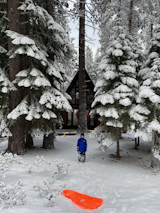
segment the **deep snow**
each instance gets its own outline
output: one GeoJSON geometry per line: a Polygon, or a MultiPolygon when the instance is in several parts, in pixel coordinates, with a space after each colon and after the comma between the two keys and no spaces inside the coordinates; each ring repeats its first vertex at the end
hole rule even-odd
{"type": "MultiPolygon", "coordinates": [[[[52,213],[79,213],[83,212],[112,213],[160,213],[160,176],[152,173],[150,169],[146,170],[141,166],[142,162],[145,166],[150,166],[150,142],[140,142],[139,150],[134,150],[134,140],[132,135],[124,134],[123,138],[120,142],[120,151],[122,158],[118,160],[109,157],[109,154],[115,154],[116,150],[116,144],[112,145],[109,150],[103,152],[99,149],[99,145],[96,141],[96,139],[91,139],[86,136],[88,143],[87,158],[86,163],[78,163],[77,158],[76,146],[79,135],[71,136],[57,136],[57,140],[55,144],[56,149],[47,151],[40,148],[42,144],[42,138],[35,138],[34,141],[36,148],[27,152],[23,157],[24,161],[27,162],[34,160],[37,155],[40,156],[44,155],[46,160],[50,160],[51,164],[45,172],[44,169],[33,170],[30,174],[23,165],[15,165],[11,167],[11,170],[6,173],[6,177],[3,181],[7,183],[15,182],[19,179],[21,179],[23,183],[23,187],[26,191],[27,196],[26,198],[27,204],[3,210],[4,213],[52,213]],[[70,161],[71,164],[69,174],[65,176],[61,175],[58,179],[59,184],[67,184],[66,189],[70,189],[82,193],[101,198],[104,200],[103,206],[96,210],[92,211],[83,210],[76,206],[68,199],[61,195],[57,197],[56,206],[48,206],[48,200],[44,198],[38,197],[38,193],[34,191],[33,187],[38,182],[42,181],[43,178],[50,179],[55,167],[54,162],[55,159],[63,159],[70,161]]],[[[5,150],[7,145],[6,141],[0,142],[0,151],[5,150]]],[[[160,162],[156,161],[158,167],[160,162]]]]}

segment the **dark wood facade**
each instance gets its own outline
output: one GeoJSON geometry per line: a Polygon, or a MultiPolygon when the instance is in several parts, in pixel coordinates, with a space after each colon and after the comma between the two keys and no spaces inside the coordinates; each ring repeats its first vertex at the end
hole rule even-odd
{"type": "MultiPolygon", "coordinates": [[[[63,119],[64,121],[63,128],[78,128],[78,120],[79,98],[78,79],[78,71],[71,83],[67,89],[66,91],[72,98],[72,100],[70,100],[70,103],[73,109],[73,112],[68,112],[70,113],[64,112],[62,112],[63,119]]],[[[87,105],[86,114],[87,112],[87,117],[88,129],[92,129],[96,127],[98,125],[98,121],[97,116],[90,115],[91,107],[92,103],[94,99],[94,85],[92,81],[87,72],[86,73],[86,91],[87,105]]]]}

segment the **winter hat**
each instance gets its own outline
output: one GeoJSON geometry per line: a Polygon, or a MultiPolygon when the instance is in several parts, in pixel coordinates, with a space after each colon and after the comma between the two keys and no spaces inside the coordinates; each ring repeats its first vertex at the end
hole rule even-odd
{"type": "Polygon", "coordinates": [[[80,136],[82,136],[83,135],[84,137],[84,133],[81,133],[80,136]]]}

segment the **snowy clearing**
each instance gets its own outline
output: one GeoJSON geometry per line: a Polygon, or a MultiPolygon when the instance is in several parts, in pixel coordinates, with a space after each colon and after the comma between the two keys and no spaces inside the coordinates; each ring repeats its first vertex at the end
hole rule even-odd
{"type": "MultiPolygon", "coordinates": [[[[33,169],[30,174],[24,165],[18,165],[14,164],[8,172],[6,172],[6,178],[0,180],[7,184],[17,182],[20,178],[23,184],[22,188],[26,191],[26,204],[14,206],[10,209],[4,209],[3,213],[26,213],[54,213],[79,213],[83,212],[112,213],[160,213],[160,204],[159,200],[160,196],[160,174],[155,175],[150,169],[146,170],[140,165],[150,166],[150,152],[151,142],[140,142],[139,150],[134,150],[134,138],[128,134],[124,134],[123,138],[120,142],[121,160],[117,160],[109,157],[109,154],[115,154],[116,150],[116,144],[112,145],[109,150],[103,152],[99,149],[99,145],[96,141],[96,139],[91,139],[86,136],[88,144],[87,158],[86,163],[82,163],[78,164],[77,159],[78,156],[76,150],[77,140],[80,135],[70,136],[57,136],[57,140],[55,145],[56,149],[49,151],[41,149],[42,138],[35,138],[34,141],[36,148],[27,152],[23,157],[24,162],[28,163],[35,160],[36,156],[44,156],[45,159],[51,162],[50,166],[46,164],[46,168],[41,168],[33,169]],[[57,196],[56,206],[48,205],[48,200],[45,198],[39,197],[37,192],[33,188],[36,183],[42,182],[44,178],[51,180],[55,168],[54,159],[64,159],[70,162],[70,169],[68,175],[60,175],[57,179],[59,184],[62,185],[66,184],[66,189],[74,190],[80,193],[82,193],[104,199],[104,204],[98,209],[93,211],[83,210],[73,204],[72,201],[66,198],[62,195],[57,196]]],[[[4,151],[7,146],[7,141],[2,141],[0,144],[0,151],[4,151]]],[[[160,166],[159,162],[156,160],[157,167],[160,166]]]]}

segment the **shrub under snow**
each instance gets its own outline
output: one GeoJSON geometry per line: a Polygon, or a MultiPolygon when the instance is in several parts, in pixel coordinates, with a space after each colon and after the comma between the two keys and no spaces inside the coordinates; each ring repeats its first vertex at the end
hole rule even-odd
{"type": "Polygon", "coordinates": [[[38,191],[38,195],[42,197],[44,197],[49,200],[49,204],[50,204],[54,205],[56,201],[56,197],[60,194],[61,194],[66,185],[65,184],[59,185],[61,184],[57,183],[57,179],[58,175],[63,174],[65,175],[68,174],[69,168],[70,163],[63,160],[56,160],[55,159],[56,169],[53,173],[53,178],[52,180],[48,180],[44,179],[42,183],[37,183],[36,187],[35,185],[34,188],[37,193],[38,191]]]}
{"type": "Polygon", "coordinates": [[[15,163],[19,164],[23,164],[23,160],[22,157],[19,156],[15,154],[14,155],[11,153],[4,153],[6,154],[0,153],[0,175],[4,175],[2,176],[5,177],[5,173],[10,170],[10,167],[15,163]]]}
{"type": "Polygon", "coordinates": [[[38,155],[35,160],[33,162],[25,164],[25,168],[26,166],[28,170],[31,174],[31,171],[37,167],[42,167],[40,168],[44,167],[45,169],[46,165],[50,165],[50,162],[45,159],[44,156],[39,157],[38,155]]]}
{"type": "Polygon", "coordinates": [[[1,210],[3,209],[12,207],[14,205],[23,205],[27,202],[25,200],[26,194],[25,190],[22,189],[22,184],[21,180],[19,180],[15,183],[10,184],[6,185],[4,182],[0,182],[0,206],[1,210]]]}

